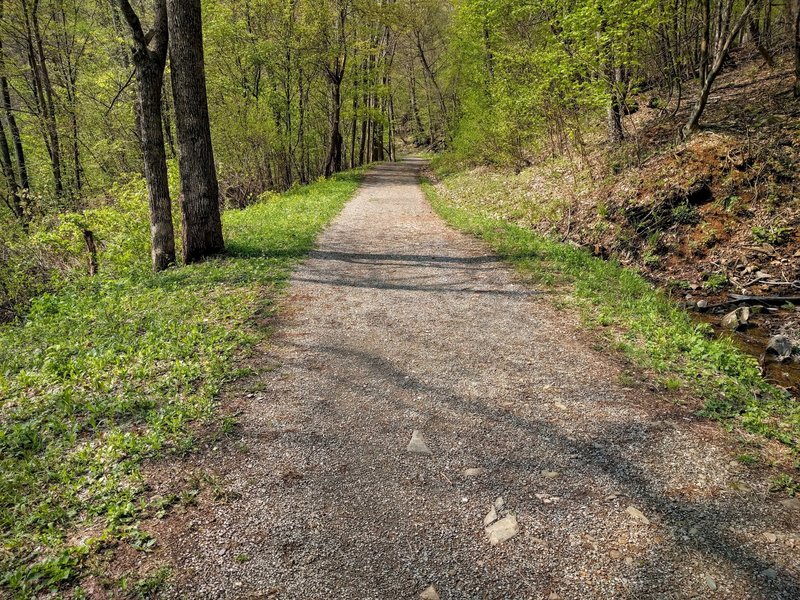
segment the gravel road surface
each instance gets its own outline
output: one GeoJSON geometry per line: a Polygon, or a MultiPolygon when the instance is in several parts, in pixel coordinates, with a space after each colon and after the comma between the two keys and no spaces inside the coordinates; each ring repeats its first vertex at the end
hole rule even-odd
{"type": "Polygon", "coordinates": [[[269,361],[279,366],[261,375],[241,417],[241,451],[209,453],[201,467],[220,475],[230,499],[200,510],[163,544],[173,567],[172,597],[182,598],[410,599],[423,598],[649,599],[653,598],[800,599],[800,501],[780,503],[734,459],[720,427],[676,410],[672,400],[620,376],[624,365],[569,313],[556,310],[548,297],[522,285],[482,244],[447,227],[430,209],[417,182],[423,161],[410,159],[372,169],[356,196],[319,239],[318,247],[296,273],[269,348],[269,361]]]}

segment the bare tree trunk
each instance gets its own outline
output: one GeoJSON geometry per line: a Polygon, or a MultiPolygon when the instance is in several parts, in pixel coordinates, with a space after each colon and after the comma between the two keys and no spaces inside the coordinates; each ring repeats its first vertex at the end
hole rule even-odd
{"type": "Polygon", "coordinates": [[[139,122],[141,129],[141,142],[148,193],[151,239],[151,254],[153,269],[160,271],[176,264],[175,240],[162,123],[162,103],[163,77],[167,57],[168,39],[166,0],[158,1],[153,37],[149,45],[137,16],[127,0],[118,0],[121,11],[129,27],[134,43],[133,57],[136,68],[138,87],[139,122]]]}
{"type": "Polygon", "coordinates": [[[38,109],[44,126],[44,135],[53,173],[55,196],[60,199],[63,195],[63,182],[62,177],[60,147],[53,96],[53,91],[43,47],[38,20],[38,14],[39,0],[34,0],[29,10],[28,0],[22,0],[26,40],[38,109]]]}
{"type": "Polygon", "coordinates": [[[619,144],[624,138],[624,134],[622,124],[622,116],[623,112],[620,88],[622,84],[622,68],[611,65],[609,71],[610,101],[607,110],[607,120],[609,141],[613,144],[619,144]]]}
{"type": "Polygon", "coordinates": [[[794,98],[800,98],[800,0],[795,0],[794,5],[794,61],[795,71],[794,94],[794,98]]]}
{"type": "Polygon", "coordinates": [[[97,253],[97,248],[93,232],[88,229],[83,229],[83,234],[86,247],[89,255],[88,260],[88,271],[89,275],[93,276],[97,274],[99,270],[99,265],[97,253]]]}
{"type": "Polygon", "coordinates": [[[332,107],[331,124],[330,143],[324,171],[325,177],[329,177],[333,174],[342,170],[342,153],[343,139],[341,131],[341,78],[336,75],[330,77],[332,107]]]}
{"type": "MultiPolygon", "coordinates": [[[[22,187],[17,179],[17,175],[2,120],[0,115],[0,147],[3,172],[6,179],[10,195],[9,208],[26,229],[31,215],[25,209],[24,200],[27,194],[29,184],[24,154],[19,130],[12,110],[8,82],[4,72],[0,77],[0,92],[2,99],[3,111],[7,121],[16,153],[18,170],[20,171],[22,187]]],[[[3,50],[2,40],[0,37],[0,65],[4,65],[5,57],[3,50]]],[[[4,16],[3,0],[0,0],[0,21],[4,16]]]]}
{"type": "Polygon", "coordinates": [[[752,16],[749,21],[749,34],[757,50],[766,63],[769,68],[773,69],[775,66],[775,62],[773,57],[768,48],[764,45],[760,30],[758,19],[752,16]]]}
{"type": "Polygon", "coordinates": [[[700,80],[701,84],[706,81],[708,75],[709,61],[709,52],[711,29],[711,9],[710,0],[702,0],[702,34],[700,40],[700,80]]]}
{"type": "Polygon", "coordinates": [[[3,174],[6,180],[9,192],[9,196],[4,199],[8,207],[23,226],[27,226],[26,216],[12,160],[7,138],[3,124],[0,118],[0,161],[2,165],[3,174]]]}
{"type": "Polygon", "coordinates": [[[169,51],[179,154],[179,161],[182,195],[181,209],[182,215],[182,249],[184,262],[188,264],[224,251],[219,200],[219,190],[211,138],[204,63],[201,6],[200,0],[168,0],[169,51]]]}
{"type": "Polygon", "coordinates": [[[336,54],[333,58],[332,64],[325,64],[325,70],[331,90],[331,104],[329,148],[324,168],[324,175],[327,177],[342,170],[343,139],[341,131],[341,86],[345,75],[348,58],[346,26],[348,14],[348,9],[346,5],[342,5],[339,9],[335,25],[336,39],[336,54]]]}
{"type": "Polygon", "coordinates": [[[412,61],[410,69],[410,90],[411,108],[415,130],[413,138],[416,145],[425,145],[425,132],[422,124],[417,97],[416,86],[416,80],[414,67],[414,63],[412,61]]]}
{"type": "Polygon", "coordinates": [[[700,96],[692,110],[688,121],[683,130],[685,136],[692,135],[699,127],[699,123],[708,101],[712,87],[723,66],[731,45],[748,20],[752,11],[761,0],[748,0],[739,18],[734,26],[730,29],[730,22],[733,8],[734,0],[725,0],[724,5],[720,7],[720,13],[718,21],[718,27],[714,61],[702,85],[700,96]]]}
{"type": "Polygon", "coordinates": [[[300,151],[299,180],[302,185],[308,183],[308,170],[307,151],[305,135],[306,96],[308,92],[305,88],[304,81],[304,74],[301,64],[298,74],[298,116],[299,120],[298,127],[298,144],[300,151]]]}
{"type": "Polygon", "coordinates": [[[162,87],[161,97],[162,95],[162,117],[164,134],[170,154],[174,159],[177,155],[172,127],[171,108],[169,98],[169,94],[165,93],[165,91],[162,87]]]}

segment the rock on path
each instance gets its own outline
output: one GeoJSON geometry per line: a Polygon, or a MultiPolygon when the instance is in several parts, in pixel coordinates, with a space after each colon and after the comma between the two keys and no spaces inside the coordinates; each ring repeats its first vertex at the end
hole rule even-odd
{"type": "Polygon", "coordinates": [[[400,599],[418,597],[431,588],[440,598],[658,598],[717,597],[729,599],[798,598],[798,511],[764,499],[763,485],[747,482],[747,471],[733,464],[718,427],[674,417],[670,405],[651,393],[618,385],[619,367],[611,355],[596,352],[574,316],[554,310],[546,300],[525,287],[478,242],[446,227],[427,205],[417,182],[422,161],[411,160],[373,168],[356,196],[321,237],[318,248],[297,271],[266,362],[281,366],[258,375],[261,393],[246,400],[241,443],[203,457],[195,467],[221,476],[228,500],[200,508],[161,537],[161,558],[173,564],[174,598],[400,599]],[[482,524],[487,509],[500,495],[513,509],[516,536],[492,547],[482,524]],[[409,431],[421,431],[435,453],[423,461],[406,450],[409,431]],[[777,532],[774,544],[764,538],[764,531],[777,532]]]}

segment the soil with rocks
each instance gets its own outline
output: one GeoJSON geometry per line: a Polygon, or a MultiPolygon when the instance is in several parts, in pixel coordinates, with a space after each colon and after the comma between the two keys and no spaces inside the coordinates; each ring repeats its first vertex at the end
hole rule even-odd
{"type": "Polygon", "coordinates": [[[264,363],[278,365],[259,374],[259,393],[243,395],[240,440],[204,455],[194,467],[218,476],[225,501],[203,503],[160,535],[157,558],[172,565],[171,598],[499,598],[707,598],[800,598],[800,501],[773,499],[745,467],[733,461],[727,435],[715,425],[677,411],[671,399],[642,388],[624,387],[619,360],[603,350],[572,314],[554,309],[546,296],[526,287],[480,243],[445,226],[429,207],[417,182],[423,161],[411,159],[371,170],[357,195],[321,237],[317,248],[295,274],[264,363]]]}

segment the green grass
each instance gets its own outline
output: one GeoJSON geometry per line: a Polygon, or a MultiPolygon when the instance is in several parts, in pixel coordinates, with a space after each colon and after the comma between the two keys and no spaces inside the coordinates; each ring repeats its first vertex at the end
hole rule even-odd
{"type": "MultiPolygon", "coordinates": [[[[63,586],[75,578],[91,553],[120,538],[146,551],[153,543],[136,525],[141,518],[164,507],[147,505],[141,466],[149,458],[182,455],[192,450],[197,423],[215,422],[215,400],[223,384],[242,374],[238,361],[265,333],[254,326],[253,316],[270,312],[296,261],[309,251],[320,229],[338,212],[357,187],[361,175],[349,173],[277,196],[269,196],[249,209],[224,213],[228,255],[204,263],[152,275],[144,261],[124,276],[109,274],[72,281],[55,293],[36,298],[25,321],[0,327],[0,570],[0,590],[17,597],[30,597],[63,586]]],[[[232,426],[222,419],[221,429],[232,426]]]]}
{"type": "Polygon", "coordinates": [[[728,339],[714,339],[708,325],[695,323],[688,314],[634,271],[624,268],[616,260],[604,261],[577,247],[551,240],[528,229],[493,216],[490,211],[477,207],[475,198],[460,199],[458,189],[448,189],[446,178],[443,183],[446,193],[428,183],[423,186],[434,209],[451,225],[486,241],[494,251],[514,265],[521,273],[542,285],[553,289],[558,303],[566,302],[579,308],[589,325],[601,328],[601,333],[609,338],[609,345],[622,351],[640,365],[653,370],[670,383],[669,388],[683,387],[679,381],[705,401],[703,414],[730,424],[737,424],[754,433],[778,440],[797,451],[800,434],[800,406],[783,391],[766,383],[761,376],[756,359],[738,351],[728,339]]]}

